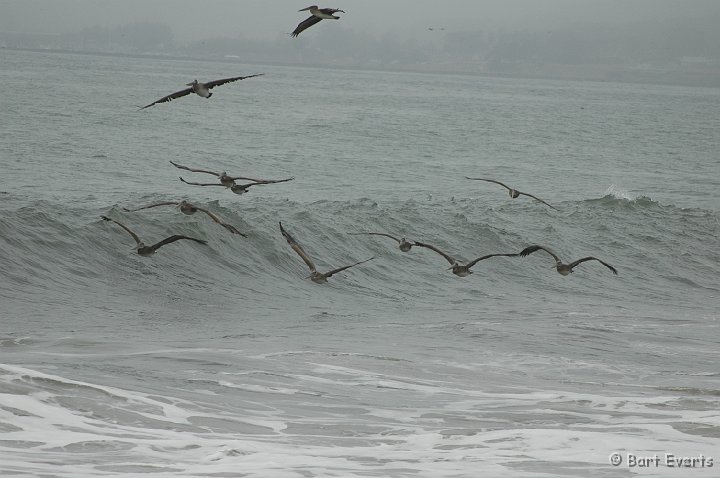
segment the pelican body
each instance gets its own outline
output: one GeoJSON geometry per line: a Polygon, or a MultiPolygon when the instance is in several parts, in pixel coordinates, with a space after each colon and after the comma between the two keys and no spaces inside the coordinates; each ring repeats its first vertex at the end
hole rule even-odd
{"type": "Polygon", "coordinates": [[[211,88],[232,82],[263,75],[264,74],[255,74],[253,75],[243,76],[220,79],[204,83],[200,82],[196,79],[191,82],[186,84],[187,88],[175,92],[161,98],[139,109],[145,109],[159,103],[169,102],[188,95],[194,93],[206,99],[212,96],[211,88]]]}
{"type": "Polygon", "coordinates": [[[310,270],[311,274],[307,278],[318,284],[326,283],[328,278],[335,274],[355,266],[374,259],[374,257],[345,266],[334,269],[324,273],[317,271],[315,264],[311,258],[300,245],[283,227],[281,222],[279,222],[280,230],[283,236],[291,247],[301,258],[306,264],[310,270]]]}
{"type": "Polygon", "coordinates": [[[320,8],[316,5],[315,5],[299,10],[300,12],[305,11],[310,11],[311,16],[299,24],[291,34],[292,37],[297,37],[301,32],[325,19],[339,19],[339,17],[334,14],[340,12],[345,13],[343,10],[330,8],[320,8]]]}
{"type": "Polygon", "coordinates": [[[524,195],[544,204],[553,209],[558,210],[556,208],[545,201],[531,194],[522,192],[511,187],[499,181],[491,179],[483,178],[471,178],[466,176],[466,179],[473,180],[489,182],[497,184],[507,189],[511,198],[514,199],[518,198],[520,195],[524,195]]]}
{"type": "Polygon", "coordinates": [[[135,232],[125,225],[117,221],[106,216],[101,216],[103,220],[115,223],[122,228],[132,236],[136,243],[135,249],[138,254],[145,257],[154,255],[159,248],[165,245],[181,240],[190,240],[202,244],[207,244],[207,241],[202,240],[182,235],[174,235],[162,240],[154,245],[147,246],[144,243],[135,232]]]}
{"type": "Polygon", "coordinates": [[[579,259],[568,264],[563,263],[559,257],[552,251],[542,246],[534,245],[526,248],[518,254],[523,257],[539,250],[543,250],[552,256],[556,262],[555,268],[558,273],[563,276],[566,276],[572,273],[574,268],[581,263],[588,261],[597,261],[609,269],[616,275],[618,274],[616,269],[611,265],[601,260],[591,256],[579,259]]]}
{"type": "Polygon", "coordinates": [[[473,274],[472,267],[480,261],[499,256],[512,257],[518,256],[520,254],[508,254],[502,253],[485,255],[471,261],[466,264],[461,264],[453,257],[432,245],[419,242],[415,242],[414,245],[432,250],[446,259],[451,265],[448,269],[451,269],[453,274],[459,277],[466,277],[473,274]]]}
{"type": "Polygon", "coordinates": [[[398,243],[398,248],[403,252],[409,252],[416,243],[407,241],[405,237],[397,238],[389,234],[381,233],[367,232],[369,233],[349,233],[352,235],[375,235],[387,237],[392,239],[398,243]]]}

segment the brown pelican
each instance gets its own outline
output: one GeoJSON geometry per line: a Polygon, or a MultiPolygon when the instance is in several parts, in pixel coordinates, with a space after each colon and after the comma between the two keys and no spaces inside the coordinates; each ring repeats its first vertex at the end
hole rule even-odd
{"type": "Polygon", "coordinates": [[[151,256],[162,246],[182,239],[191,240],[203,244],[207,244],[207,241],[202,240],[182,235],[173,235],[151,246],[146,246],[133,231],[123,224],[106,216],[101,216],[103,220],[113,222],[121,227],[132,236],[136,243],[136,250],[139,255],[144,256],[151,256]]]}
{"type": "Polygon", "coordinates": [[[181,165],[172,161],[168,161],[172,164],[177,168],[193,172],[197,172],[209,174],[213,175],[218,177],[221,184],[226,187],[231,187],[236,180],[247,180],[252,181],[255,183],[268,183],[281,182],[283,181],[273,180],[257,179],[246,177],[238,176],[234,177],[230,176],[224,171],[220,173],[202,169],[191,168],[186,166],[181,165]]]}
{"type": "Polygon", "coordinates": [[[392,239],[398,242],[398,247],[402,252],[406,252],[410,251],[413,245],[416,245],[416,243],[408,241],[403,237],[399,239],[395,237],[388,234],[382,233],[366,232],[368,233],[348,233],[351,235],[375,235],[387,237],[392,239]]]}
{"type": "Polygon", "coordinates": [[[185,200],[177,202],[172,201],[155,203],[134,209],[122,208],[128,212],[134,212],[145,209],[167,205],[175,205],[183,214],[192,215],[199,211],[204,213],[210,217],[215,222],[234,234],[240,235],[243,237],[247,237],[247,235],[240,232],[233,226],[224,222],[215,214],[208,210],[193,204],[185,200]]]}
{"type": "Polygon", "coordinates": [[[177,91],[139,109],[144,109],[159,103],[168,102],[188,95],[191,93],[195,93],[204,98],[210,98],[212,95],[211,89],[217,86],[232,82],[263,75],[264,74],[254,74],[254,75],[234,77],[211,81],[206,83],[201,83],[196,80],[187,84],[188,88],[177,91]]]}
{"type": "Polygon", "coordinates": [[[337,273],[352,267],[374,259],[374,257],[329,271],[325,273],[318,272],[312,260],[299,244],[295,240],[282,226],[281,222],[279,222],[281,232],[292,249],[300,256],[310,269],[311,273],[309,277],[312,281],[319,284],[327,282],[328,278],[337,273]]]}
{"type": "Polygon", "coordinates": [[[451,265],[452,273],[460,277],[465,277],[473,273],[470,269],[478,262],[490,258],[498,256],[503,256],[510,257],[517,256],[520,254],[492,254],[483,256],[471,261],[464,265],[459,264],[456,259],[440,250],[436,247],[432,245],[421,243],[416,241],[414,245],[430,249],[444,257],[451,265]]]}
{"type": "Polygon", "coordinates": [[[500,185],[508,189],[510,197],[514,199],[521,195],[525,195],[534,199],[548,206],[553,209],[557,210],[558,209],[539,198],[530,194],[519,191],[508,186],[498,181],[490,179],[478,178],[474,178],[466,177],[466,179],[483,181],[490,182],[500,185]]]}
{"type": "Polygon", "coordinates": [[[557,255],[550,250],[542,246],[537,245],[533,245],[526,248],[519,253],[523,257],[539,250],[543,250],[552,256],[556,262],[556,269],[559,274],[566,276],[573,272],[573,268],[583,262],[594,260],[599,262],[611,270],[615,274],[617,275],[617,270],[609,264],[601,260],[591,256],[579,259],[568,264],[564,264],[557,255]]]}
{"type": "Polygon", "coordinates": [[[339,19],[339,17],[333,14],[340,12],[345,13],[344,10],[328,8],[319,8],[315,5],[299,10],[300,12],[309,10],[312,15],[298,25],[291,35],[293,37],[297,37],[301,32],[325,19],[339,19]]]}
{"type": "Polygon", "coordinates": [[[294,179],[293,177],[285,179],[279,180],[264,180],[256,182],[245,184],[235,184],[234,182],[229,186],[219,183],[201,183],[191,182],[187,181],[180,177],[181,182],[191,185],[204,186],[220,186],[228,188],[235,194],[244,194],[251,186],[272,184],[285,182],[290,181],[294,179]]]}

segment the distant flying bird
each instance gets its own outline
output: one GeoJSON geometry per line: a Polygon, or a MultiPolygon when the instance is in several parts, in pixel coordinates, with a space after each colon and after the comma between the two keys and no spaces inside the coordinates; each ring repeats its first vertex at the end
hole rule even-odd
{"type": "Polygon", "coordinates": [[[285,239],[294,251],[299,255],[309,268],[311,272],[310,279],[314,282],[319,284],[327,282],[327,279],[333,275],[355,266],[374,259],[374,257],[329,271],[325,273],[318,272],[314,263],[310,257],[290,234],[285,230],[279,221],[280,230],[285,239]]]}
{"type": "Polygon", "coordinates": [[[241,176],[231,177],[224,171],[220,173],[202,169],[196,169],[181,165],[172,161],[168,161],[177,168],[189,171],[210,174],[218,177],[221,185],[227,187],[231,187],[236,180],[246,180],[261,184],[268,184],[287,181],[295,178],[291,178],[286,180],[275,180],[257,179],[241,176]]]}
{"type": "Polygon", "coordinates": [[[325,8],[320,9],[315,5],[299,10],[300,12],[309,10],[312,15],[298,25],[291,35],[293,37],[297,37],[301,32],[325,19],[337,19],[341,18],[333,14],[340,12],[345,13],[344,11],[339,9],[325,8]]]}
{"type": "Polygon", "coordinates": [[[219,183],[201,183],[191,182],[187,181],[180,177],[181,182],[189,185],[204,186],[221,186],[230,189],[233,193],[238,194],[244,194],[251,186],[272,184],[285,182],[290,181],[294,179],[293,177],[285,179],[279,180],[264,180],[259,182],[255,182],[246,184],[235,184],[234,182],[229,186],[219,183]]]}
{"type": "Polygon", "coordinates": [[[141,108],[139,109],[144,109],[159,103],[168,102],[185,96],[194,93],[204,98],[210,98],[213,94],[210,89],[227,83],[263,75],[264,74],[254,74],[254,75],[234,77],[211,81],[206,83],[201,83],[196,80],[187,84],[188,88],[175,92],[141,108]]]}
{"type": "Polygon", "coordinates": [[[510,197],[514,199],[521,195],[525,195],[534,199],[548,206],[553,209],[557,210],[558,209],[539,198],[530,194],[519,191],[508,186],[498,181],[491,179],[478,178],[474,178],[466,177],[466,179],[483,181],[495,183],[508,189],[510,197]]]}
{"type": "Polygon", "coordinates": [[[190,240],[203,244],[207,244],[207,241],[202,240],[182,235],[173,235],[151,246],[146,246],[140,239],[136,233],[135,233],[125,225],[117,221],[106,216],[101,216],[103,220],[112,222],[120,226],[132,236],[136,243],[136,250],[139,255],[148,257],[152,255],[161,247],[181,239],[190,240]]]}
{"type": "Polygon", "coordinates": [[[473,273],[470,269],[478,262],[490,258],[500,256],[512,257],[520,255],[518,254],[491,254],[480,257],[463,265],[458,263],[458,261],[453,257],[432,245],[419,242],[416,241],[414,245],[420,247],[427,248],[437,253],[446,259],[451,265],[452,273],[460,277],[465,277],[473,273]]]}
{"type": "Polygon", "coordinates": [[[568,264],[564,264],[556,254],[550,250],[540,245],[533,245],[526,248],[520,252],[520,256],[524,257],[539,250],[543,250],[552,256],[556,262],[556,269],[559,274],[566,276],[573,272],[573,268],[581,263],[594,260],[599,262],[609,269],[615,274],[617,275],[617,270],[609,264],[601,260],[591,256],[579,259],[568,264]]]}
{"type": "Polygon", "coordinates": [[[177,206],[182,213],[188,215],[192,215],[199,211],[204,213],[210,217],[214,222],[220,225],[230,232],[247,238],[247,235],[240,232],[233,226],[224,222],[215,214],[208,210],[193,204],[185,200],[180,201],[172,201],[160,202],[133,209],[122,208],[128,212],[134,212],[150,208],[167,205],[172,205],[177,206]]]}
{"type": "Polygon", "coordinates": [[[402,252],[406,252],[410,251],[413,245],[416,245],[416,243],[408,241],[403,237],[399,239],[391,235],[383,233],[367,232],[362,233],[348,233],[351,235],[375,235],[387,237],[392,239],[398,243],[398,247],[402,252]]]}

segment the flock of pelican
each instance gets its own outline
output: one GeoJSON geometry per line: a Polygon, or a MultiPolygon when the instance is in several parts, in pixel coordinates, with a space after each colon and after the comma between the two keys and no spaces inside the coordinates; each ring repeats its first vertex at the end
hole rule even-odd
{"type": "MultiPolygon", "coordinates": [[[[409,240],[405,237],[398,237],[382,232],[357,232],[350,235],[370,235],[386,237],[396,242],[400,251],[407,253],[414,247],[431,250],[445,259],[450,265],[449,270],[458,277],[466,277],[474,272],[470,269],[479,262],[495,257],[524,257],[541,250],[547,253],[554,259],[556,271],[561,275],[568,276],[579,264],[589,261],[597,261],[617,275],[617,270],[609,264],[595,257],[588,256],[566,264],[549,248],[539,245],[531,245],[516,253],[496,253],[484,255],[468,262],[462,262],[435,246],[424,242],[409,240]]],[[[216,172],[205,169],[193,168],[169,161],[174,167],[193,173],[211,175],[217,178],[217,182],[192,182],[180,177],[180,181],[188,185],[223,187],[236,194],[245,194],[251,186],[276,184],[292,181],[293,177],[282,179],[255,179],[243,176],[231,176],[224,171],[216,172]],[[250,182],[238,185],[239,180],[250,182]]],[[[319,272],[310,256],[279,221],[280,232],[294,252],[300,257],[310,270],[310,275],[305,278],[320,284],[326,282],[331,276],[374,259],[373,257],[325,272],[319,272]]],[[[214,87],[233,82],[264,75],[260,73],[251,75],[233,77],[201,83],[196,80],[187,84],[187,88],[174,92],[139,109],[145,109],[157,104],[171,101],[194,93],[204,98],[210,98],[214,87]]],[[[210,210],[195,205],[184,199],[177,201],[164,201],[146,205],[132,209],[122,208],[127,212],[134,212],[162,206],[175,206],[182,214],[191,215],[201,211],[214,222],[233,234],[248,237],[235,227],[227,223],[210,210]]],[[[114,223],[130,234],[136,243],[135,250],[140,256],[151,256],[162,246],[181,240],[188,240],[205,245],[207,241],[183,235],[173,235],[150,246],[145,245],[136,233],[123,223],[103,215],[102,220],[114,223]]],[[[309,11],[312,15],[300,23],[290,36],[297,37],[301,32],[325,19],[340,19],[335,14],[344,10],[328,8],[319,8],[314,5],[299,11],[309,11]]],[[[545,201],[531,194],[520,191],[494,179],[465,177],[466,179],[494,183],[507,189],[511,198],[515,199],[522,195],[527,196],[555,210],[558,209],[545,201]]]]}

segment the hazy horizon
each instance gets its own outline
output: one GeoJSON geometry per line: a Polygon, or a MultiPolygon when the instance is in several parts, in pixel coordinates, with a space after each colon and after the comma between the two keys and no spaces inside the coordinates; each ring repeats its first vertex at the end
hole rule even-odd
{"type": "MultiPolygon", "coordinates": [[[[496,0],[457,0],[440,4],[424,0],[365,0],[361,3],[341,0],[320,6],[340,8],[347,12],[340,21],[344,28],[380,35],[391,33],[402,36],[421,38],[428,34],[428,28],[443,28],[447,31],[478,31],[482,30],[535,31],[559,29],[584,25],[628,25],[652,22],[663,24],[676,20],[684,22],[695,21],[706,23],[720,18],[720,2],[713,0],[680,1],[676,0],[609,0],[600,2],[596,0],[516,0],[511,2],[496,0]]],[[[236,1],[226,0],[212,0],[203,3],[204,9],[197,9],[197,2],[185,0],[159,0],[153,1],[127,0],[121,3],[93,0],[0,0],[0,31],[13,33],[58,34],[75,32],[88,28],[99,27],[110,28],[138,22],[157,22],[171,28],[176,40],[187,41],[218,37],[246,37],[259,40],[268,40],[290,31],[308,15],[298,10],[309,5],[310,1],[285,0],[274,3],[269,10],[267,1],[253,0],[236,1]]]]}

